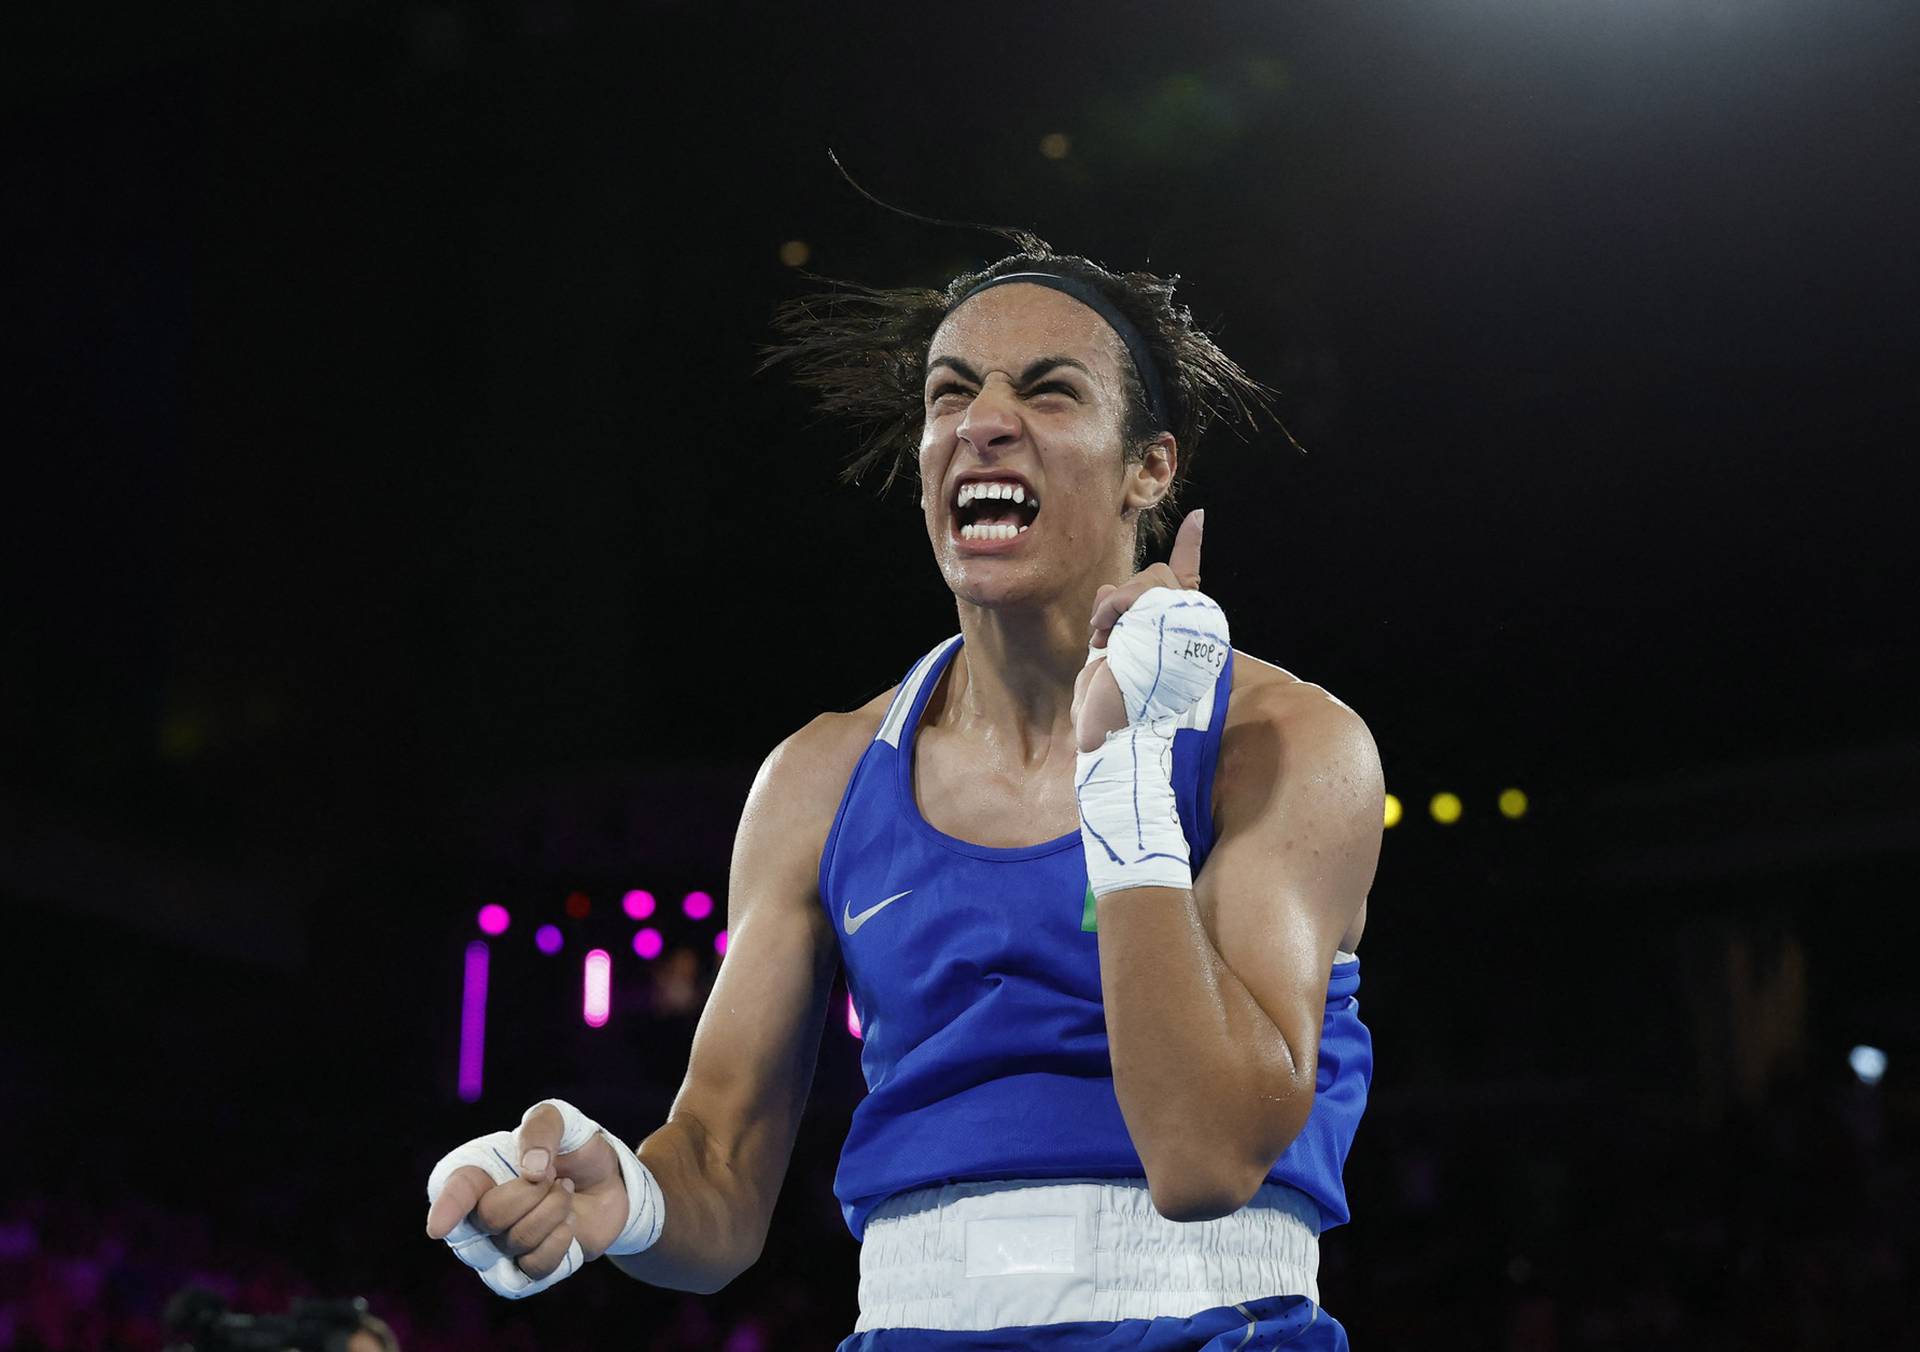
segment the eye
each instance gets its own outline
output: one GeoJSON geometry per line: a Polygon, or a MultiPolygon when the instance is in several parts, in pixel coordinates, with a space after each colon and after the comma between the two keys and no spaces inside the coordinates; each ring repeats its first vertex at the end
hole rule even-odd
{"type": "Polygon", "coordinates": [[[950,395],[956,395],[962,397],[967,397],[971,394],[966,388],[956,383],[949,382],[936,387],[930,392],[928,397],[930,402],[935,402],[950,395]]]}
{"type": "Polygon", "coordinates": [[[1078,397],[1077,391],[1068,382],[1061,380],[1055,380],[1042,383],[1030,388],[1029,395],[1035,396],[1052,391],[1062,393],[1074,398],[1078,397]]]}

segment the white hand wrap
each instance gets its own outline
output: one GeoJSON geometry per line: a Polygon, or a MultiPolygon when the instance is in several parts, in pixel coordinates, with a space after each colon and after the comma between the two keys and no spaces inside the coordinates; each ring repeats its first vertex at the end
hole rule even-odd
{"type": "MultiPolygon", "coordinates": [[[[521,1125],[539,1107],[549,1103],[560,1112],[564,1126],[557,1154],[569,1154],[585,1146],[597,1132],[605,1136],[619,1160],[629,1204],[627,1225],[605,1252],[613,1254],[639,1253],[657,1241],[664,1222],[664,1197],[650,1171],[618,1137],[602,1128],[565,1100],[547,1100],[529,1109],[521,1125]]],[[[446,1242],[462,1262],[478,1271],[487,1288],[510,1300],[537,1294],[584,1266],[584,1253],[577,1239],[571,1243],[559,1269],[541,1280],[530,1277],[471,1218],[464,1218],[446,1235],[446,1242]]],[[[519,1176],[518,1162],[523,1152],[519,1130],[495,1132],[468,1142],[445,1155],[431,1170],[427,1188],[429,1205],[438,1199],[455,1170],[468,1165],[479,1167],[501,1185],[519,1176]]]]}
{"type": "Polygon", "coordinates": [[[1219,678],[1229,647],[1228,624],[1218,604],[1201,592],[1157,587],[1142,594],[1111,629],[1106,648],[1090,650],[1090,661],[1105,657],[1119,687],[1130,724],[1109,734],[1101,748],[1078,754],[1076,780],[1089,882],[1095,896],[1141,886],[1192,887],[1189,851],[1171,783],[1174,732],[1181,718],[1219,678]]]}

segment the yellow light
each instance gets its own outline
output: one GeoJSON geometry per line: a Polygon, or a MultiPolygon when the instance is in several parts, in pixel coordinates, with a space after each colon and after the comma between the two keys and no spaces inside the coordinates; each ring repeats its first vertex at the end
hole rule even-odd
{"type": "Polygon", "coordinates": [[[1040,153],[1045,157],[1052,160],[1060,160],[1066,158],[1070,152],[1071,146],[1070,138],[1066,134],[1056,132],[1044,135],[1039,144],[1040,153]]]}
{"type": "Polygon", "coordinates": [[[1442,792],[1434,795],[1430,801],[1430,813],[1435,821],[1442,824],[1453,824],[1460,819],[1463,809],[1462,800],[1456,795],[1449,792],[1442,792]]]}
{"type": "Polygon", "coordinates": [[[1528,808],[1528,799],[1526,794],[1518,788],[1509,788],[1502,791],[1498,799],[1499,810],[1505,817],[1516,820],[1525,815],[1528,808]]]}
{"type": "Polygon", "coordinates": [[[811,255],[810,246],[804,241],[795,239],[784,242],[779,248],[779,258],[784,265],[795,268],[803,267],[809,260],[811,255]]]}
{"type": "Polygon", "coordinates": [[[1384,827],[1391,828],[1400,823],[1403,813],[1402,804],[1396,795],[1389,793],[1385,795],[1384,808],[1384,827]]]}

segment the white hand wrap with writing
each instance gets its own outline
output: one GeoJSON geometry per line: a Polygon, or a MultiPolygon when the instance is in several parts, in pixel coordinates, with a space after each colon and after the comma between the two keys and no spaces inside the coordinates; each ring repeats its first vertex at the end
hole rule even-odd
{"type": "Polygon", "coordinates": [[[1205,695],[1224,667],[1230,640],[1226,617],[1216,602],[1197,590],[1155,587],[1142,594],[1114,625],[1105,648],[1090,650],[1090,661],[1105,657],[1119,687],[1130,723],[1108,734],[1102,747],[1077,755],[1076,782],[1089,880],[1095,897],[1137,886],[1192,887],[1188,846],[1178,814],[1172,782],[1173,736],[1182,716],[1205,695]]]}

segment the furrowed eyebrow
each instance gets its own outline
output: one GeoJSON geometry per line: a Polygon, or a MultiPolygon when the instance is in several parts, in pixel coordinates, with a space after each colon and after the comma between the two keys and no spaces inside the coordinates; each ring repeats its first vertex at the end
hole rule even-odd
{"type": "Polygon", "coordinates": [[[1092,374],[1085,365],[1077,360],[1065,355],[1056,355],[1041,358],[1030,364],[1022,374],[1019,383],[1023,387],[1030,385],[1055,368],[1065,366],[1079,371],[1091,380],[1092,374]]]}
{"type": "MultiPolygon", "coordinates": [[[[1077,370],[1092,379],[1092,373],[1083,363],[1065,354],[1041,357],[1027,366],[1016,383],[1021,387],[1030,385],[1053,369],[1063,366],[1077,370]]],[[[967,363],[957,357],[941,356],[932,359],[929,364],[929,374],[938,367],[949,367],[963,378],[977,384],[982,383],[982,377],[967,363]]]]}
{"type": "Polygon", "coordinates": [[[929,377],[936,368],[949,367],[963,378],[977,384],[981,383],[981,377],[969,364],[955,357],[941,356],[931,360],[929,364],[929,377]]]}

